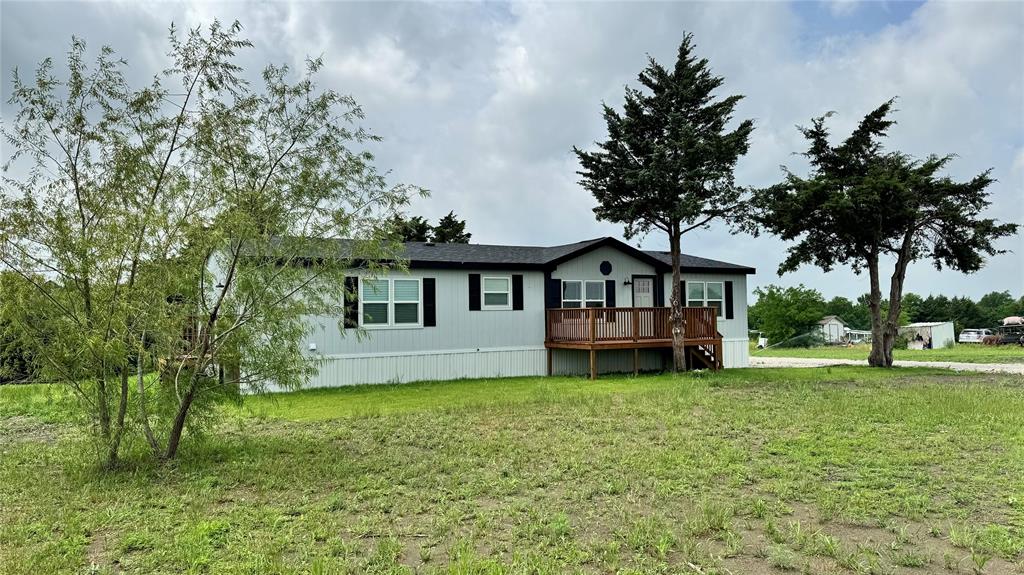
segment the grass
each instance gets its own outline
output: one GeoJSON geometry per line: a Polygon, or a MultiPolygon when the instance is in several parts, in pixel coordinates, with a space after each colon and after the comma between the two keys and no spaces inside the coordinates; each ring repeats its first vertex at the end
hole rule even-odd
{"type": "MultiPolygon", "coordinates": [[[[927,350],[916,350],[898,349],[894,350],[894,359],[908,361],[927,361],[981,363],[1024,363],[1024,348],[1016,345],[988,346],[977,344],[958,344],[951,348],[927,350]]],[[[847,347],[843,346],[825,346],[809,348],[775,348],[760,350],[752,344],[750,350],[751,356],[838,359],[866,360],[870,351],[870,344],[860,344],[847,347]]]]}
{"type": "Polygon", "coordinates": [[[717,373],[604,378],[596,382],[573,378],[522,378],[318,390],[251,398],[241,407],[225,407],[226,420],[217,433],[188,440],[181,461],[160,467],[137,455],[123,471],[97,472],[86,440],[62,422],[72,413],[68,396],[39,387],[0,387],[0,573],[453,573],[888,573],[943,572],[1024,573],[1024,388],[1019,378],[918,369],[871,370],[860,366],[822,369],[727,370],[717,373]]]}

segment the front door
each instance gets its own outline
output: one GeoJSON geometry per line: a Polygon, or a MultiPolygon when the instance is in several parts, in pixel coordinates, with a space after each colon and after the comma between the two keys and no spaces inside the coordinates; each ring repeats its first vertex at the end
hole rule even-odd
{"type": "Polygon", "coordinates": [[[636,277],[633,282],[633,307],[654,307],[654,279],[647,277],[636,277]]]}

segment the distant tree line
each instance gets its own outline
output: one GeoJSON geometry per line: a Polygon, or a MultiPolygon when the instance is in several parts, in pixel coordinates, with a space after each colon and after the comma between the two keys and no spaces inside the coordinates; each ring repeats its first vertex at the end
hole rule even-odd
{"type": "MultiPolygon", "coordinates": [[[[869,330],[871,326],[870,296],[865,294],[853,300],[838,295],[826,301],[820,291],[802,286],[785,288],[773,285],[753,290],[758,301],[749,308],[750,328],[764,333],[772,344],[799,337],[814,330],[819,320],[828,315],[839,316],[850,329],[869,330]]],[[[965,328],[988,328],[999,325],[1003,318],[1024,314],[1024,295],[1016,298],[1008,291],[993,291],[976,300],[963,296],[930,295],[924,297],[911,291],[903,295],[899,319],[901,325],[915,322],[952,321],[957,335],[965,328]]],[[[886,314],[889,308],[889,300],[882,300],[881,305],[886,314]]]]}

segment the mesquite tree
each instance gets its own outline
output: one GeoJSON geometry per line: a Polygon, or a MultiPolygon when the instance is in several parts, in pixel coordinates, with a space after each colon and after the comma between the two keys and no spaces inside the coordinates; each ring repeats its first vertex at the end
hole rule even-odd
{"type": "Polygon", "coordinates": [[[60,381],[78,391],[107,464],[115,464],[126,435],[136,433],[160,458],[174,458],[186,428],[201,423],[217,399],[263,389],[270,383],[285,388],[298,386],[317,368],[300,351],[308,329],[301,316],[315,314],[343,316],[344,270],[352,260],[368,264],[394,256],[389,222],[414,189],[387,185],[363,147],[377,138],[357,126],[362,114],[353,98],[316,87],[314,78],[322,63],[313,59],[300,74],[280,66],[266,66],[259,81],[250,83],[235,62],[236,52],[251,44],[240,37],[240,26],[215,23],[206,30],[170,31],[170,67],[142,88],[131,87],[111,49],[103,48],[90,66],[83,41],[73,40],[64,77],[58,78],[51,60],[44,61],[29,80],[15,72],[10,100],[18,112],[3,132],[9,152],[0,207],[0,259],[22,280],[3,293],[4,312],[31,335],[33,360],[45,379],[60,381]],[[343,254],[328,239],[355,238],[343,254]]]}
{"type": "Polygon", "coordinates": [[[747,119],[728,131],[735,107],[742,98],[739,94],[715,100],[714,92],[724,83],[723,78],[712,75],[706,59],[699,59],[694,53],[691,35],[686,34],[678,50],[678,57],[673,69],[665,68],[652,58],[637,78],[645,90],[626,87],[623,113],[604,104],[603,115],[607,126],[608,140],[597,143],[597,151],[574,150],[581,164],[581,185],[592,192],[598,203],[594,211],[599,219],[624,224],[627,239],[657,229],[668,235],[673,273],[671,296],[674,370],[685,369],[683,299],[680,289],[680,252],[682,234],[708,226],[716,218],[738,225],[743,217],[744,192],[734,184],[733,172],[739,157],[746,153],[753,123],[747,119]]]}
{"type": "Polygon", "coordinates": [[[809,263],[828,271],[838,265],[850,265],[857,274],[867,269],[870,285],[868,300],[873,341],[869,359],[870,366],[892,366],[892,349],[898,333],[906,273],[909,265],[918,260],[930,260],[939,270],[944,267],[968,273],[982,268],[985,257],[1004,252],[995,247],[996,240],[1016,233],[1017,224],[1003,224],[980,215],[990,203],[988,187],[993,181],[988,170],[964,183],[937,174],[952,158],[932,156],[921,162],[899,152],[885,152],[880,141],[894,123],[889,117],[894,101],[890,100],[865,116],[853,133],[839,145],[831,145],[825,123],[829,115],[814,119],[810,128],[800,128],[810,145],[804,155],[810,160],[811,172],[806,179],[786,170],[785,181],[755,193],[755,219],[764,229],[796,244],[788,248],[788,255],[779,268],[780,275],[809,263]],[[895,261],[889,282],[888,309],[884,304],[880,269],[887,257],[895,261]]]}

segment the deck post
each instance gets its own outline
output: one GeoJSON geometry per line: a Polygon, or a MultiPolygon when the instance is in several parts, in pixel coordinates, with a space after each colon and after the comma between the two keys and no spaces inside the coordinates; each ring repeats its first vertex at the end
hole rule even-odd
{"type": "Polygon", "coordinates": [[[639,351],[639,348],[633,348],[633,375],[636,376],[638,375],[639,351]]]}
{"type": "Polygon", "coordinates": [[[550,347],[546,350],[547,352],[547,375],[550,376],[553,374],[552,366],[553,368],[553,363],[552,359],[553,351],[550,347]]]}
{"type": "Polygon", "coordinates": [[[592,348],[589,351],[590,373],[590,379],[595,381],[597,377],[596,356],[596,350],[592,348]]]}
{"type": "Polygon", "coordinates": [[[590,342],[593,343],[596,341],[596,315],[593,308],[587,308],[587,313],[589,321],[590,338],[590,342]]]}

